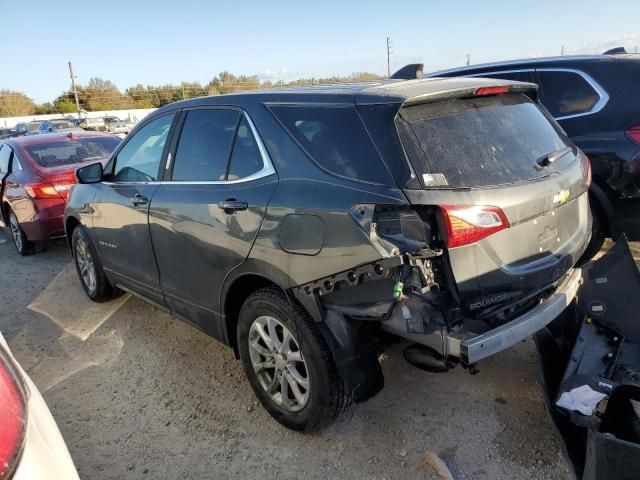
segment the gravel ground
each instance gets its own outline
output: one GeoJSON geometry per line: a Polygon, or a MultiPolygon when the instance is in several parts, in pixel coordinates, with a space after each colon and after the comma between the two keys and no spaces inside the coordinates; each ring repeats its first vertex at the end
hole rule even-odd
{"type": "Polygon", "coordinates": [[[272,420],[257,403],[231,350],[200,332],[130,296],[98,306],[88,301],[80,287],[64,242],[54,243],[48,251],[28,258],[17,255],[6,231],[0,231],[0,328],[17,359],[42,392],[64,436],[81,478],[101,479],[180,478],[186,479],[225,478],[258,479],[273,478],[424,479],[437,478],[423,463],[425,453],[432,450],[446,462],[456,479],[565,479],[570,477],[542,401],[532,341],[527,341],[480,364],[477,376],[459,367],[445,374],[430,374],[411,367],[402,359],[402,344],[391,348],[382,358],[386,384],[382,392],[367,403],[356,405],[335,425],[319,434],[307,435],[288,431],[272,420]]]}

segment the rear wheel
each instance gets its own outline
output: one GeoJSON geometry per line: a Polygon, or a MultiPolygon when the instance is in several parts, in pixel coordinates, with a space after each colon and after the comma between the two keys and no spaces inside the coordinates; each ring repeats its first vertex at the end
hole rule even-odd
{"type": "Polygon", "coordinates": [[[16,248],[19,254],[24,256],[32,253],[33,249],[33,244],[27,239],[26,235],[23,230],[18,221],[17,217],[11,209],[9,212],[9,226],[13,241],[16,248]]]}
{"type": "Polygon", "coordinates": [[[109,282],[103,270],[102,264],[94,245],[83,226],[79,225],[73,230],[72,237],[72,250],[74,261],[79,278],[84,290],[88,297],[95,301],[100,302],[108,300],[117,296],[122,292],[118,289],[114,288],[109,282]]]}
{"type": "Polygon", "coordinates": [[[240,312],[237,336],[241,360],[250,385],[266,410],[283,425],[294,430],[313,431],[321,429],[334,421],[350,403],[331,353],[321,333],[303,308],[289,300],[282,292],[274,288],[264,288],[252,294],[245,302],[240,312]]]}

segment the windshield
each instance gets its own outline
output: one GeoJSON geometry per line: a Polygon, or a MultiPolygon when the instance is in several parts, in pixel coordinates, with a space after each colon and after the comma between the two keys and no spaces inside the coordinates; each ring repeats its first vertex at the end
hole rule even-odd
{"type": "Polygon", "coordinates": [[[39,129],[42,123],[43,122],[34,122],[32,123],[28,123],[27,126],[28,131],[33,132],[37,132],[39,129]]]}
{"type": "Polygon", "coordinates": [[[120,139],[109,136],[101,137],[66,139],[62,141],[38,144],[25,147],[30,157],[41,167],[48,168],[63,166],[92,161],[102,161],[107,159],[119,143],[120,139]]]}
{"type": "MultiPolygon", "coordinates": [[[[397,123],[399,134],[408,156],[424,186],[452,188],[465,187],[482,187],[514,183],[542,177],[552,172],[551,167],[543,168],[538,164],[541,158],[572,145],[550,121],[534,102],[524,95],[499,95],[455,100],[406,107],[401,110],[397,123]]],[[[575,159],[575,155],[566,155],[553,164],[553,170],[559,170],[575,159]]]]}

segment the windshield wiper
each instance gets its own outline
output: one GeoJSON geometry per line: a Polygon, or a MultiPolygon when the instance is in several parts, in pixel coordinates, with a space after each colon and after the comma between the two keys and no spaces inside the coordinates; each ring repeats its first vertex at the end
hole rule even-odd
{"type": "Polygon", "coordinates": [[[559,159],[563,157],[569,153],[575,150],[571,147],[566,147],[547,154],[538,159],[536,163],[541,167],[546,167],[550,165],[559,159]]]}

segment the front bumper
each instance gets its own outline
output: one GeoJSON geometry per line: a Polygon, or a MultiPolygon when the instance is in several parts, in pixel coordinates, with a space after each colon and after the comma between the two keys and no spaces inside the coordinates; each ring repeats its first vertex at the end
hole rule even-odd
{"type": "Polygon", "coordinates": [[[566,277],[553,294],[536,307],[517,318],[507,323],[480,335],[466,334],[448,334],[447,339],[447,350],[449,355],[460,358],[463,363],[471,364],[502,351],[531,336],[546,326],[559,316],[573,301],[582,282],[582,273],[580,269],[574,269],[566,277]]]}

